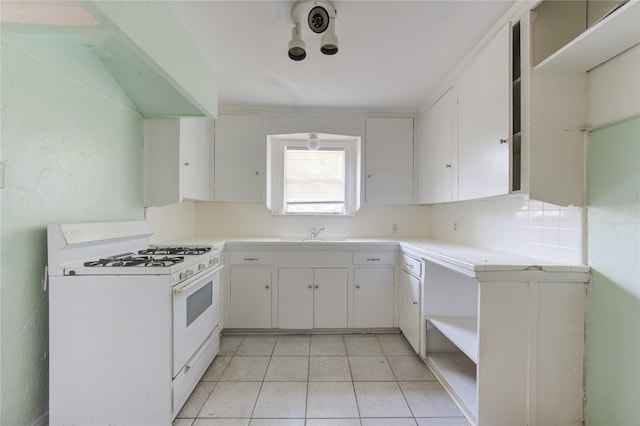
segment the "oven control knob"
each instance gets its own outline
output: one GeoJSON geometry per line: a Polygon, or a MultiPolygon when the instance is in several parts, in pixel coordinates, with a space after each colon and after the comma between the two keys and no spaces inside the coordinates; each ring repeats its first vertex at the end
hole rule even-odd
{"type": "Polygon", "coordinates": [[[205,269],[206,267],[207,266],[203,263],[200,263],[199,266],[199,270],[205,269]]]}
{"type": "Polygon", "coordinates": [[[180,279],[185,279],[190,276],[193,275],[194,272],[192,270],[188,269],[180,273],[180,279]]]}

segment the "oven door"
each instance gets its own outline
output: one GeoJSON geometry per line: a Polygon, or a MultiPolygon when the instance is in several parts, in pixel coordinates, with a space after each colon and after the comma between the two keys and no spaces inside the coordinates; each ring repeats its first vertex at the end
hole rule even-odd
{"type": "Polygon", "coordinates": [[[173,377],[175,377],[220,322],[220,273],[222,265],[201,275],[196,276],[178,285],[173,288],[173,377]]]}

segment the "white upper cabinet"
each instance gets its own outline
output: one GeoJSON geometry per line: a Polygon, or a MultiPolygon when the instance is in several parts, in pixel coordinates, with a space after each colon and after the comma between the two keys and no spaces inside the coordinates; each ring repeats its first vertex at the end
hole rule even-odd
{"type": "Polygon", "coordinates": [[[419,175],[419,203],[432,203],[447,202],[457,199],[457,164],[456,111],[456,97],[454,88],[450,88],[421,118],[421,135],[419,140],[418,153],[419,175]]]}
{"type": "Polygon", "coordinates": [[[143,147],[144,169],[144,206],[161,206],[180,202],[184,199],[199,200],[207,200],[209,192],[209,119],[202,117],[191,117],[187,118],[176,118],[144,119],[144,143],[143,147]]]}
{"type": "Polygon", "coordinates": [[[183,161],[183,198],[197,200],[208,200],[209,196],[209,153],[210,149],[209,138],[209,120],[200,118],[182,118],[180,128],[180,155],[183,161]]]}
{"type": "Polygon", "coordinates": [[[213,198],[217,201],[236,201],[259,202],[264,201],[265,184],[264,175],[264,157],[266,149],[266,137],[262,124],[261,115],[220,115],[215,122],[215,150],[214,185],[213,198]]]}
{"type": "Polygon", "coordinates": [[[509,126],[510,108],[510,25],[506,25],[494,36],[462,74],[458,82],[458,177],[459,181],[458,198],[462,200],[509,194],[510,160],[509,126]]]}
{"type": "Polygon", "coordinates": [[[371,205],[394,204],[413,204],[414,181],[413,128],[413,118],[376,118],[368,117],[366,121],[365,160],[365,203],[371,205]]]}

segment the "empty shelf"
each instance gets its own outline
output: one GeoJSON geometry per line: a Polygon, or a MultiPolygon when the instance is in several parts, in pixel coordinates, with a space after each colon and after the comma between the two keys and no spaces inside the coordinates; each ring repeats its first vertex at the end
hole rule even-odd
{"type": "Polygon", "coordinates": [[[477,317],[445,317],[437,316],[428,318],[433,325],[465,354],[477,365],[478,359],[478,342],[477,321],[477,317]]]}

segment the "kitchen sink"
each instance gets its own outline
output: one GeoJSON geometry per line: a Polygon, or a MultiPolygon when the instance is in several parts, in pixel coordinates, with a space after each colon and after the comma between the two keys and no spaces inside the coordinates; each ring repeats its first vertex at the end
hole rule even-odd
{"type": "Polygon", "coordinates": [[[315,238],[317,239],[303,238],[290,237],[288,238],[281,238],[280,241],[285,242],[307,242],[311,243],[332,242],[342,242],[347,240],[344,238],[315,238]]]}

